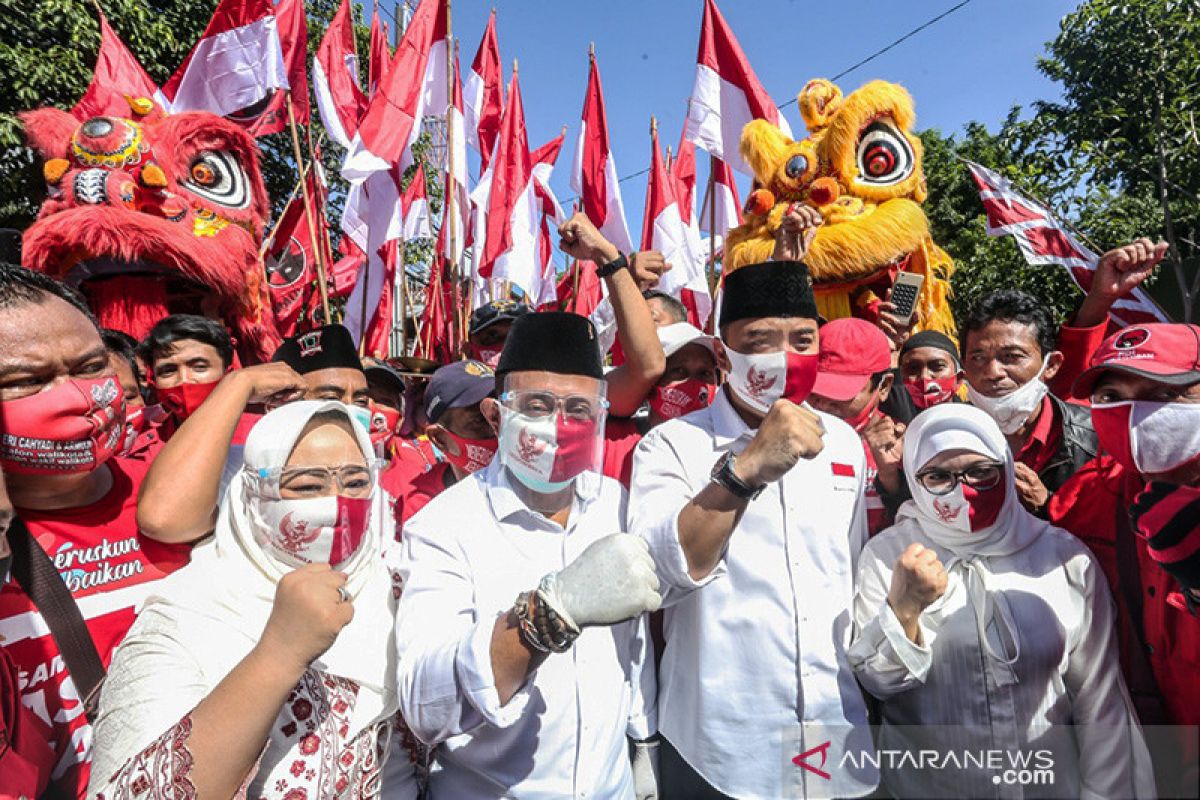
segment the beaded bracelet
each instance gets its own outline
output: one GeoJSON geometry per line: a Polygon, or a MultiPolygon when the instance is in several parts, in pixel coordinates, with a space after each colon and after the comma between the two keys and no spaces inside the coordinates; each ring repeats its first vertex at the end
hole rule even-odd
{"type": "Polygon", "coordinates": [[[580,629],[561,614],[557,612],[547,596],[545,578],[543,582],[535,592],[536,603],[534,611],[534,621],[545,643],[555,652],[565,652],[580,634],[580,629]]]}
{"type": "Polygon", "coordinates": [[[520,633],[522,640],[539,652],[549,653],[550,649],[543,644],[538,632],[530,618],[528,609],[531,592],[521,592],[518,596],[513,608],[513,612],[517,619],[520,633]]]}

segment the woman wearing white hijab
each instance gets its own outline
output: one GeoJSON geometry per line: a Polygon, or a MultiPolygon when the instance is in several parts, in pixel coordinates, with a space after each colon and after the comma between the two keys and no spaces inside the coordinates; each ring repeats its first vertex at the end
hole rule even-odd
{"type": "Polygon", "coordinates": [[[925,410],[910,426],[904,439],[903,464],[913,497],[900,508],[896,524],[869,541],[860,557],[855,611],[856,633],[848,656],[861,684],[881,702],[880,749],[957,751],[956,761],[922,769],[906,763],[885,772],[885,785],[894,796],[1019,796],[1109,798],[1154,796],[1155,787],[1149,759],[1119,668],[1112,597],[1094,556],[1077,538],[1027,513],[1016,497],[1013,457],[998,426],[984,411],[965,405],[946,404],[925,410]],[[967,756],[994,750],[1000,753],[984,762],[967,756]]]}
{"type": "MultiPolygon", "coordinates": [[[[385,493],[377,486],[378,466],[368,432],[352,422],[344,405],[335,401],[294,402],[269,413],[255,425],[246,442],[243,468],[235,477],[221,509],[214,538],[194,549],[191,564],[159,584],[115,655],[105,683],[93,739],[94,751],[89,795],[107,798],[169,797],[377,798],[398,708],[395,678],[394,621],[398,597],[383,555],[395,539],[385,493]]],[[[389,766],[389,797],[416,797],[411,766],[402,752],[389,766]]]]}

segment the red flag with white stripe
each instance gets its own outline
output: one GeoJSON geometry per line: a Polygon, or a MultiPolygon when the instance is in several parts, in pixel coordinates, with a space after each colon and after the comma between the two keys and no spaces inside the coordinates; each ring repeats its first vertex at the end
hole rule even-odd
{"type": "Polygon", "coordinates": [[[496,31],[496,13],[493,8],[470,70],[465,81],[465,109],[467,142],[481,154],[480,174],[487,170],[499,133],[504,104],[502,69],[496,31]]]}
{"type": "MultiPolygon", "coordinates": [[[[1018,193],[1006,178],[976,163],[966,162],[978,187],[987,217],[987,233],[991,236],[1012,235],[1026,261],[1032,265],[1057,264],[1065,268],[1075,283],[1085,292],[1089,291],[1100,257],[1081,243],[1053,215],[1044,205],[1018,193]]],[[[1109,315],[1118,326],[1171,321],[1140,286],[1115,302],[1109,315]]]]}
{"type": "Polygon", "coordinates": [[[98,8],[100,32],[100,45],[93,77],[85,93],[71,112],[78,120],[86,120],[94,116],[128,116],[131,110],[127,99],[145,98],[155,101],[165,110],[169,105],[157,86],[109,24],[103,13],[98,8]]]}
{"type": "MultiPolygon", "coordinates": [[[[315,269],[316,250],[307,223],[303,197],[297,195],[289,203],[282,214],[271,245],[264,260],[269,293],[278,328],[282,336],[291,336],[296,333],[304,311],[313,299],[317,276],[315,269]]],[[[322,191],[315,178],[316,170],[309,174],[309,196],[320,211],[322,207],[322,191]]],[[[324,214],[318,214],[317,221],[318,229],[324,223],[324,214]]]]}
{"type": "Polygon", "coordinates": [[[449,108],[451,146],[444,149],[442,169],[453,176],[454,187],[453,210],[454,228],[445,239],[445,256],[455,265],[460,264],[464,250],[469,221],[470,199],[468,186],[467,141],[467,128],[464,121],[463,92],[457,46],[456,42],[454,56],[454,76],[452,104],[449,108]]]}
{"type": "Polygon", "coordinates": [[[221,0],[200,40],[163,87],[163,94],[172,105],[172,111],[203,110],[224,116],[247,109],[264,100],[276,89],[285,89],[289,86],[277,18],[270,0],[221,0]]]}
{"type": "Polygon", "coordinates": [[[681,216],[687,225],[696,226],[697,216],[694,198],[697,178],[695,144],[681,134],[678,150],[668,169],[674,184],[675,197],[680,209],[681,216]]]}
{"type": "Polygon", "coordinates": [[[540,274],[537,255],[540,212],[536,195],[518,75],[514,72],[510,82],[506,107],[491,169],[492,177],[488,201],[486,237],[479,274],[485,279],[508,280],[529,296],[540,291],[540,274]]]}
{"type": "Polygon", "coordinates": [[[720,157],[740,172],[753,174],[739,152],[739,144],[742,130],[746,124],[755,119],[763,119],[776,125],[790,138],[791,130],[786,120],[759,81],[735,36],[718,9],[714,0],[705,0],[695,76],[689,107],[685,136],[706,151],[720,157]]]}
{"type": "Polygon", "coordinates": [[[242,123],[251,135],[257,137],[282,132],[290,124],[286,98],[291,97],[295,118],[298,125],[307,125],[311,118],[311,111],[306,66],[308,34],[306,13],[303,0],[279,0],[275,10],[282,49],[287,70],[289,89],[274,91],[271,101],[262,112],[251,116],[243,121],[240,114],[234,115],[234,121],[242,123]]]}
{"type": "Polygon", "coordinates": [[[378,8],[378,4],[376,0],[373,11],[369,37],[368,72],[368,97],[373,98],[379,84],[385,75],[392,56],[388,43],[389,37],[388,27],[386,21],[381,21],[378,8]]]}
{"type": "Polygon", "coordinates": [[[540,278],[540,288],[530,293],[530,303],[535,307],[554,302],[557,294],[553,261],[554,232],[565,219],[564,212],[550,187],[552,171],[565,140],[565,127],[563,133],[540,147],[531,154],[533,181],[540,219],[538,231],[538,246],[537,255],[540,278]]]}
{"type": "Polygon", "coordinates": [[[710,156],[710,168],[713,174],[714,195],[709,201],[716,204],[713,213],[714,224],[710,225],[709,213],[704,214],[701,220],[701,229],[711,235],[715,234],[718,240],[717,247],[729,230],[742,223],[742,209],[738,197],[735,177],[729,165],[715,156],[710,156]],[[716,231],[709,231],[710,226],[716,231]]]}
{"type": "Polygon", "coordinates": [[[693,324],[703,328],[711,311],[712,305],[705,276],[703,255],[695,248],[694,237],[689,236],[675,196],[675,183],[665,169],[658,143],[657,126],[652,126],[652,159],[647,188],[641,245],[641,250],[656,250],[662,253],[665,261],[672,266],[659,280],[656,289],[681,299],[683,290],[690,291],[698,318],[693,324]]]}
{"type": "Polygon", "coordinates": [[[344,148],[348,148],[359,121],[367,106],[367,98],[360,87],[356,46],[349,0],[342,0],[323,37],[313,62],[312,77],[318,110],[325,128],[331,138],[344,148]]]}
{"type": "Polygon", "coordinates": [[[634,249],[625,216],[616,167],[611,149],[600,77],[595,57],[589,56],[589,76],[570,186],[580,195],[584,212],[605,237],[621,252],[628,253],[634,249]]]}

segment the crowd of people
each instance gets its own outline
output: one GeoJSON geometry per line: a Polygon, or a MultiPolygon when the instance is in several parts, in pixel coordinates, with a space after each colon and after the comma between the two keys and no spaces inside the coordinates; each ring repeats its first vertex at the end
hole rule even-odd
{"type": "Polygon", "coordinates": [[[815,219],[793,210],[779,230],[772,259],[725,275],[713,335],[694,327],[682,302],[653,288],[667,266],[659,253],[621,254],[580,214],[559,229],[564,253],[597,263],[614,313],[615,345],[585,317],[502,300],[474,310],[462,359],[427,373],[361,357],[349,331],[335,323],[288,338],[269,363],[242,366],[221,322],[179,313],[160,320],[142,342],[99,326],[78,294],[49,278],[10,264],[0,267],[0,797],[141,798],[684,798],[1052,796],[1110,798],[1195,795],[1200,671],[1200,325],[1114,326],[1108,309],[1152,272],[1166,248],[1143,239],[1104,254],[1087,298],[1063,325],[1043,301],[1017,289],[998,290],[959,312],[958,339],[922,330],[886,302],[872,318],[821,319],[803,258],[815,219]],[[966,748],[1053,752],[1053,786],[1001,786],[991,772],[825,761],[832,750],[966,748]],[[1151,725],[1183,732],[1149,741],[1151,725]]]}

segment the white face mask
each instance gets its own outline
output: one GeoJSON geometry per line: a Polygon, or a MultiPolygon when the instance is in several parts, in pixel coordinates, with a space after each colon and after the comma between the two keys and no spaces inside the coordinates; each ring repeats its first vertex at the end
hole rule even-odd
{"type": "Polygon", "coordinates": [[[1145,401],[1124,401],[1110,404],[1094,404],[1092,408],[1093,425],[1103,448],[1123,464],[1134,466],[1142,475],[1155,475],[1171,471],[1200,456],[1200,404],[1172,402],[1168,403],[1145,401]]]}
{"type": "Polygon", "coordinates": [[[1014,391],[1001,397],[993,398],[981,394],[967,381],[968,401],[991,416],[1005,435],[1011,435],[1017,432],[1041,404],[1048,392],[1048,387],[1041,379],[1048,365],[1048,355],[1044,360],[1040,370],[1034,378],[1014,391]]]}
{"type": "Polygon", "coordinates": [[[731,388],[740,399],[752,408],[765,414],[778,399],[787,399],[798,404],[806,401],[816,380],[818,353],[800,354],[782,351],[762,354],[745,354],[726,347],[731,369],[727,379],[731,388]]]}
{"type": "Polygon", "coordinates": [[[340,496],[327,496],[303,499],[274,499],[256,498],[254,502],[257,521],[256,539],[262,548],[281,562],[295,567],[316,563],[327,563],[336,569],[351,559],[362,547],[370,518],[372,497],[354,498],[340,496]]]}

